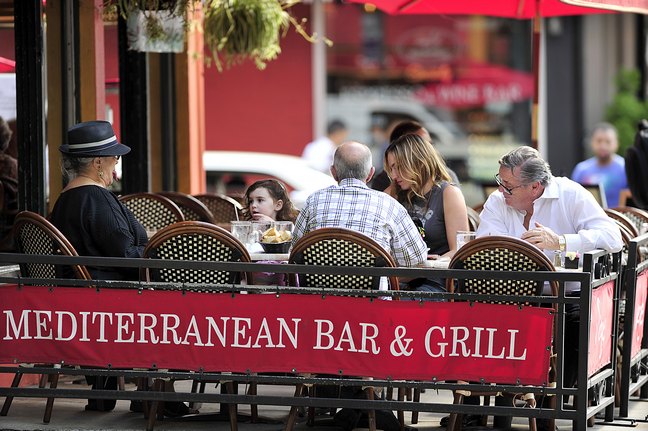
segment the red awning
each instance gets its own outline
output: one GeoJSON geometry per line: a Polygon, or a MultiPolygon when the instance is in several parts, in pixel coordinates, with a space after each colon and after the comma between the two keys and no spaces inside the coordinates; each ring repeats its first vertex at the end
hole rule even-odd
{"type": "Polygon", "coordinates": [[[15,61],[2,57],[0,57],[0,73],[15,73],[15,61]]]}

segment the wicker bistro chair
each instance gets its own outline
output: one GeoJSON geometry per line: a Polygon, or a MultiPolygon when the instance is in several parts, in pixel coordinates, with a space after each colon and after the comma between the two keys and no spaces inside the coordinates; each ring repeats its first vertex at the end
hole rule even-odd
{"type": "MultiPolygon", "coordinates": [[[[393,258],[374,240],[358,232],[341,228],[321,228],[308,233],[301,238],[293,247],[289,257],[289,263],[317,266],[348,266],[393,267],[397,266],[393,258]]],[[[380,277],[347,275],[307,274],[299,274],[299,286],[362,289],[378,289],[380,284],[380,277]]],[[[399,286],[397,277],[388,277],[389,290],[398,290],[399,286]]],[[[294,278],[288,281],[293,285],[297,285],[294,278]]]]}
{"type": "Polygon", "coordinates": [[[637,208],[625,206],[612,208],[616,211],[622,214],[632,222],[637,230],[641,235],[648,225],[648,211],[637,208]]]}
{"type": "Polygon", "coordinates": [[[476,232],[480,222],[480,216],[479,212],[472,208],[468,206],[466,207],[467,211],[468,219],[469,230],[473,232],[476,232]]]}
{"type": "Polygon", "coordinates": [[[633,238],[639,235],[639,230],[633,221],[625,214],[613,209],[605,209],[605,212],[608,216],[616,221],[620,224],[624,225],[627,229],[627,230],[631,232],[633,238]]]}
{"type": "Polygon", "coordinates": [[[239,215],[243,208],[243,207],[238,201],[231,197],[225,195],[215,194],[202,194],[198,195],[194,195],[194,197],[204,204],[212,213],[214,217],[215,223],[225,225],[230,223],[231,221],[239,219],[239,215]]]}
{"type": "MultiPolygon", "coordinates": [[[[250,255],[242,244],[226,230],[212,224],[196,221],[183,221],[167,227],[157,232],[150,240],[143,253],[145,258],[201,261],[234,262],[251,262],[250,255]]],[[[244,277],[248,284],[252,284],[252,273],[241,273],[234,271],[223,271],[163,268],[147,270],[147,280],[175,283],[201,283],[228,284],[239,283],[244,277]]],[[[231,431],[237,431],[237,411],[236,404],[228,404],[231,431]]],[[[149,424],[147,429],[152,429],[156,418],[156,412],[160,412],[163,408],[162,403],[153,403],[149,415],[149,424]]],[[[235,393],[233,382],[224,382],[227,393],[235,393]]],[[[162,390],[163,381],[156,381],[156,390],[162,390]]],[[[195,382],[192,391],[196,390],[197,382],[195,382]]],[[[204,381],[200,390],[204,391],[204,381]]]]}
{"type": "MultiPolygon", "coordinates": [[[[463,269],[501,271],[555,271],[554,266],[540,249],[522,240],[512,237],[488,236],[475,239],[462,247],[454,256],[449,264],[449,269],[463,269]]],[[[447,279],[447,291],[452,292],[459,292],[480,294],[501,295],[541,296],[544,286],[544,281],[517,280],[469,279],[459,280],[447,279]]],[[[465,396],[495,396],[496,392],[482,391],[463,391],[455,391],[454,398],[454,404],[462,404],[465,396]]],[[[460,429],[462,421],[460,415],[453,413],[449,418],[448,431],[460,429]]],[[[508,394],[520,396],[525,400],[525,407],[535,407],[535,399],[532,394],[508,394]]],[[[558,282],[550,282],[552,295],[557,295],[558,289],[558,282]]],[[[535,418],[529,418],[529,425],[532,430],[536,429],[535,418]]],[[[504,303],[493,298],[492,303],[504,303]]],[[[485,425],[485,417],[481,424],[485,425]]],[[[554,396],[551,403],[555,402],[554,396]]]]}
{"type": "Polygon", "coordinates": [[[190,195],[178,192],[170,191],[165,191],[156,193],[169,199],[177,205],[181,211],[186,221],[200,221],[215,224],[215,219],[212,213],[207,207],[206,205],[194,197],[190,195]]]}
{"type": "MultiPolygon", "coordinates": [[[[379,244],[372,239],[358,232],[341,228],[322,228],[308,233],[298,240],[293,247],[289,257],[289,263],[313,266],[349,266],[372,267],[396,267],[395,261],[379,244]]],[[[381,277],[349,275],[315,274],[298,274],[298,286],[357,289],[366,290],[379,288],[381,277]]],[[[288,418],[285,430],[291,431],[295,424],[298,408],[292,405],[288,418]]],[[[375,411],[369,410],[369,430],[376,431],[375,411]]],[[[390,290],[399,290],[398,277],[389,277],[388,282],[390,290]]],[[[304,396],[306,391],[305,385],[297,384],[294,397],[304,396]]],[[[369,386],[365,391],[369,400],[374,399],[374,388],[369,386]]],[[[309,423],[313,423],[315,409],[309,408],[309,423]]],[[[292,273],[288,282],[293,286],[297,285],[297,279],[292,273]]]]}
{"type": "MultiPolygon", "coordinates": [[[[16,215],[13,230],[16,246],[19,253],[35,255],[48,255],[79,256],[74,248],[61,232],[45,218],[36,213],[24,211],[16,215]]],[[[63,272],[55,264],[34,263],[19,264],[22,277],[49,279],[55,279],[63,272]]],[[[82,280],[92,280],[88,271],[83,265],[71,265],[75,277],[82,280]]],[[[46,408],[43,419],[44,424],[50,422],[53,406],[54,398],[47,398],[46,408]]],[[[5,416],[7,415],[13,400],[13,396],[7,396],[4,402],[0,415],[5,416]]],[[[24,373],[17,372],[10,387],[18,387],[24,373]]],[[[52,374],[49,379],[51,388],[57,388],[59,374],[52,374]]],[[[47,382],[47,375],[42,375],[39,386],[43,388],[47,382]]]]}
{"type": "Polygon", "coordinates": [[[134,215],[137,220],[141,223],[148,232],[154,232],[159,230],[176,222],[184,221],[184,217],[179,207],[169,199],[163,196],[152,193],[137,193],[121,196],[118,198],[134,215]]]}

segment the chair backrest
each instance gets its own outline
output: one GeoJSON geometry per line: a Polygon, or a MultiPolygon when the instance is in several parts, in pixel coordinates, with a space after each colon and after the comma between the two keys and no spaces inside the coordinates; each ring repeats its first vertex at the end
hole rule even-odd
{"type": "MultiPolygon", "coordinates": [[[[340,228],[322,228],[307,233],[294,244],[289,257],[289,263],[317,266],[347,266],[370,267],[396,267],[395,260],[378,243],[368,236],[352,230],[340,228]]],[[[299,274],[299,285],[307,287],[318,287],[356,289],[378,289],[380,284],[380,277],[349,275],[307,274],[299,274]]],[[[398,290],[398,277],[389,277],[389,290],[398,290]]],[[[296,285],[294,278],[289,283],[296,285]]]]}
{"type": "Polygon", "coordinates": [[[158,194],[167,198],[174,202],[180,209],[184,217],[184,221],[201,221],[209,223],[215,223],[215,218],[209,209],[201,201],[190,195],[184,193],[172,191],[157,192],[158,194]]]}
{"type": "Polygon", "coordinates": [[[152,193],[136,193],[118,197],[119,200],[133,213],[135,217],[144,227],[148,231],[156,231],[177,222],[184,221],[184,217],[179,207],[166,197],[152,193]]]}
{"type": "Polygon", "coordinates": [[[238,220],[238,216],[242,209],[242,205],[234,199],[225,195],[215,194],[202,194],[198,195],[194,195],[194,197],[203,203],[212,213],[216,223],[222,223],[227,224],[234,220],[238,220]]]}
{"type": "MultiPolygon", "coordinates": [[[[513,237],[495,236],[486,236],[471,241],[456,252],[449,264],[449,269],[465,269],[495,271],[499,272],[508,271],[555,271],[554,266],[541,250],[527,242],[513,237]]],[[[544,281],[522,280],[468,279],[462,280],[447,279],[447,288],[449,292],[465,292],[481,294],[537,296],[542,294],[544,281]]],[[[551,283],[552,294],[556,295],[558,287],[556,281],[551,283]]],[[[492,301],[498,303],[502,301],[492,301]]]]}
{"type": "Polygon", "coordinates": [[[647,226],[648,222],[648,211],[642,209],[626,206],[621,206],[612,209],[622,214],[632,222],[639,233],[643,232],[647,226]]]}
{"type": "Polygon", "coordinates": [[[469,230],[473,232],[476,232],[480,222],[480,217],[479,212],[472,208],[467,206],[466,208],[467,210],[468,220],[469,230]]]}
{"type": "Polygon", "coordinates": [[[636,237],[630,229],[622,221],[615,219],[613,219],[615,223],[618,227],[620,231],[623,243],[626,250],[629,246],[631,240],[636,237]]]}
{"type": "MultiPolygon", "coordinates": [[[[19,253],[34,255],[48,255],[79,256],[72,245],[59,230],[46,219],[38,214],[28,211],[22,211],[15,217],[13,231],[16,247],[19,253]]],[[[57,270],[57,265],[51,264],[29,263],[20,265],[22,277],[54,279],[62,272],[57,270]]],[[[76,278],[86,280],[92,279],[87,269],[82,265],[70,265],[76,278]]]]}
{"type": "MultiPolygon", "coordinates": [[[[184,221],[167,227],[157,232],[149,241],[143,253],[144,258],[222,262],[251,262],[250,256],[244,245],[229,232],[212,224],[196,221],[184,221]]],[[[242,274],[236,271],[226,271],[183,269],[152,269],[147,270],[148,280],[175,283],[201,283],[230,284],[240,282],[242,274]]],[[[248,284],[252,284],[251,274],[246,274],[248,284]]]]}
{"type": "Polygon", "coordinates": [[[605,213],[610,217],[615,220],[620,224],[624,225],[631,233],[633,238],[639,235],[639,231],[631,219],[630,219],[625,215],[618,211],[613,209],[605,209],[605,213]]]}

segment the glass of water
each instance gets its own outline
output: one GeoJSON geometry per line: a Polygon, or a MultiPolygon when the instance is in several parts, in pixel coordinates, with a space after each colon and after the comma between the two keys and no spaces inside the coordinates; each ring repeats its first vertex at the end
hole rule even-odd
{"type": "Polygon", "coordinates": [[[252,242],[252,223],[248,221],[231,221],[231,232],[233,236],[246,246],[252,242]]]}
{"type": "Polygon", "coordinates": [[[470,241],[476,238],[476,234],[475,232],[467,231],[457,231],[456,241],[457,243],[457,250],[458,250],[464,245],[470,241]]]}

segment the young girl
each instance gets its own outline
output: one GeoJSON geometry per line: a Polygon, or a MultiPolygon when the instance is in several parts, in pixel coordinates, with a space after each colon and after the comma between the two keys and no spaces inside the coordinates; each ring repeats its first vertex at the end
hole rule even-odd
{"type": "Polygon", "coordinates": [[[247,205],[244,211],[246,218],[253,221],[290,221],[294,222],[297,216],[298,212],[291,201],[283,184],[276,180],[272,179],[256,181],[247,190],[245,196],[245,201],[247,205]]]}
{"type": "MultiPolygon", "coordinates": [[[[244,210],[244,217],[252,221],[288,221],[295,222],[298,212],[291,201],[283,184],[276,180],[270,179],[254,182],[247,190],[245,196],[245,202],[248,204],[244,210]]],[[[274,285],[285,286],[287,283],[287,274],[279,273],[258,272],[253,274],[255,284],[260,285],[274,285]]],[[[259,263],[280,263],[276,261],[259,261],[259,263]]]]}

